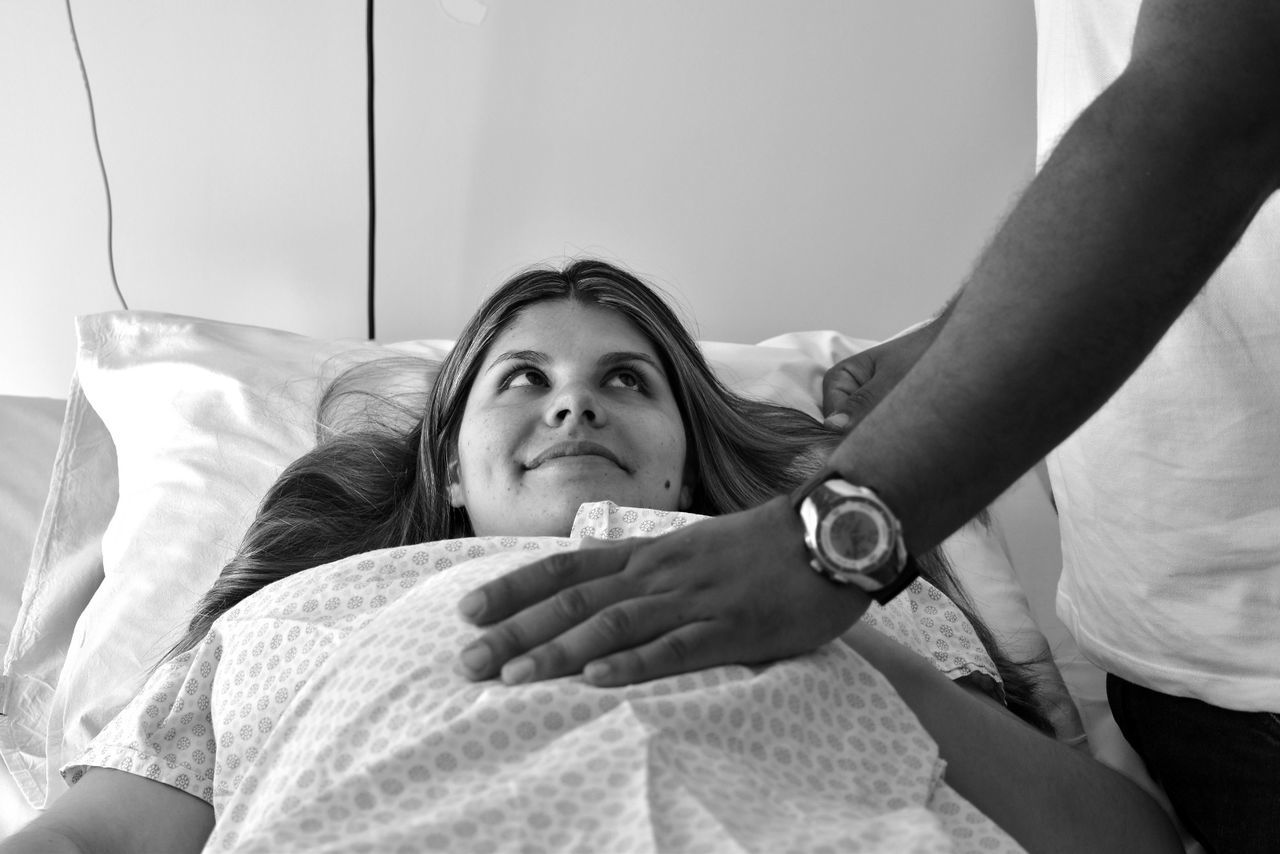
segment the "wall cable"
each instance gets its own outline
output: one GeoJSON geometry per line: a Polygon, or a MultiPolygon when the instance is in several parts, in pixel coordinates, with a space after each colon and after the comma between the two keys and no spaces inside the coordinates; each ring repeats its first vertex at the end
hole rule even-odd
{"type": "Polygon", "coordinates": [[[376,160],[374,94],[374,0],[366,0],[366,79],[368,182],[368,273],[367,290],[368,340],[375,340],[375,319],[376,313],[375,292],[376,236],[376,160]]]}
{"type": "MultiPolygon", "coordinates": [[[[368,223],[368,271],[367,296],[368,338],[372,341],[376,335],[376,309],[375,292],[376,270],[376,168],[374,82],[374,0],[366,0],[366,51],[367,107],[368,187],[369,206],[368,223]]],[[[114,256],[114,211],[109,179],[101,146],[92,91],[75,24],[71,0],[64,0],[69,26],[88,103],[92,135],[107,205],[107,244],[108,262],[113,288],[122,307],[127,311],[129,307],[118,282],[114,256]]]]}
{"type": "Polygon", "coordinates": [[[70,0],[65,0],[65,6],[72,39],[87,97],[93,140],[106,197],[107,215],[107,249],[109,268],[113,287],[121,305],[126,310],[130,309],[118,283],[116,272],[114,256],[114,220],[111,190],[100,142],[96,119],[96,114],[92,92],[76,29],[70,0]]]}

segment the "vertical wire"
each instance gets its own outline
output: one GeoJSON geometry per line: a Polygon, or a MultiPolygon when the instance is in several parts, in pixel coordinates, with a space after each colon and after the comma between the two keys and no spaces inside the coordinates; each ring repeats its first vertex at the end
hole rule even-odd
{"type": "Polygon", "coordinates": [[[107,248],[109,268],[113,287],[120,303],[125,310],[130,309],[117,281],[114,254],[114,223],[113,204],[110,186],[100,143],[93,96],[72,13],[71,0],[64,0],[72,38],[88,102],[93,140],[106,198],[107,214],[107,248]]]}
{"type": "Polygon", "coordinates": [[[374,0],[366,0],[366,65],[367,87],[366,95],[367,109],[368,191],[368,280],[367,287],[368,339],[374,341],[376,334],[375,272],[376,262],[376,159],[374,93],[374,0]]]}

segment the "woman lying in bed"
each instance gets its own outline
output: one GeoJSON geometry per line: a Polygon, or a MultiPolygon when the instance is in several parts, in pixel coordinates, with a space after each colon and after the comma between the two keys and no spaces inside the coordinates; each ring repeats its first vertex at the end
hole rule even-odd
{"type": "Polygon", "coordinates": [[[203,601],[186,637],[156,670],[148,685],[64,772],[72,788],[0,851],[96,851],[752,850],[1019,850],[1004,824],[1030,849],[1139,851],[1171,836],[1160,810],[1128,782],[1007,712],[1045,728],[1015,667],[1004,665],[936,555],[907,594],[871,611],[845,639],[804,656],[762,666],[726,666],[622,688],[599,688],[577,677],[527,684],[508,672],[505,684],[468,679],[483,663],[457,660],[478,631],[458,616],[458,600],[468,591],[538,557],[617,538],[661,535],[719,513],[749,507],[804,481],[837,438],[800,412],[738,398],[721,386],[672,312],[644,284],[606,264],[579,261],[563,271],[530,271],[505,285],[481,307],[442,366],[425,414],[407,433],[389,428],[335,434],[286,471],[266,498],[239,552],[203,601]]]}

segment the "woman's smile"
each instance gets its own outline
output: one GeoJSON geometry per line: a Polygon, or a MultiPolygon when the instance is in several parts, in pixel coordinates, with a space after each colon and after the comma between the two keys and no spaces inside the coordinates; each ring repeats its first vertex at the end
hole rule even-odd
{"type": "Polygon", "coordinates": [[[537,469],[548,463],[561,464],[592,464],[607,463],[625,471],[629,471],[628,467],[620,460],[616,454],[602,444],[586,440],[570,440],[557,443],[536,454],[524,465],[528,470],[537,469]]]}

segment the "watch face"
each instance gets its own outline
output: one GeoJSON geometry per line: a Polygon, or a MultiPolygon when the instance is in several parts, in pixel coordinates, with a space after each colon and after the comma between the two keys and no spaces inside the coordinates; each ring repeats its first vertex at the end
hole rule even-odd
{"type": "Polygon", "coordinates": [[[871,488],[854,485],[835,476],[808,483],[794,500],[805,531],[805,545],[808,550],[812,569],[835,582],[860,588],[876,601],[883,604],[895,596],[918,575],[919,569],[904,547],[900,525],[889,508],[871,488]]]}
{"type": "Polygon", "coordinates": [[[818,552],[833,569],[854,572],[865,572],[883,564],[892,551],[889,528],[884,517],[869,505],[859,502],[850,502],[836,505],[821,520],[818,533],[818,552]]]}

